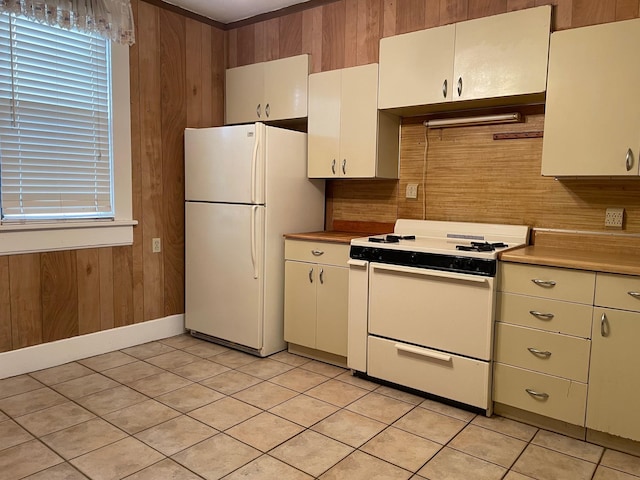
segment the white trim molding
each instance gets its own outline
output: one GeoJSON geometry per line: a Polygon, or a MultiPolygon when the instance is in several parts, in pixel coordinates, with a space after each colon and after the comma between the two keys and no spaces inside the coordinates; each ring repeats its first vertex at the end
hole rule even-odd
{"type": "Polygon", "coordinates": [[[0,354],[0,379],[44,369],[93,356],[185,333],[184,322],[184,313],[163,318],[51,342],[6,352],[0,354]]]}

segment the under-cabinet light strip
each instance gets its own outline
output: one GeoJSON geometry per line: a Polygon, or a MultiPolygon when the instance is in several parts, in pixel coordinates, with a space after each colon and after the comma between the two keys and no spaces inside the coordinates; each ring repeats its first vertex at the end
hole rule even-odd
{"type": "Polygon", "coordinates": [[[517,113],[499,114],[470,117],[447,118],[439,119],[434,119],[423,122],[424,126],[428,128],[442,128],[460,126],[483,125],[492,124],[513,123],[522,121],[521,113],[515,112],[517,113]]]}

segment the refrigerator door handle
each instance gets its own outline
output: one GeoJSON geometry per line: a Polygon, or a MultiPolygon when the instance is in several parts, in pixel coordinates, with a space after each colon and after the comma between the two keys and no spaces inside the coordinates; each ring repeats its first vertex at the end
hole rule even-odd
{"type": "Polygon", "coordinates": [[[251,233],[250,231],[251,239],[251,256],[253,268],[253,278],[256,279],[258,278],[258,274],[256,254],[256,215],[259,207],[256,205],[252,206],[251,217],[251,233]]]}
{"type": "Polygon", "coordinates": [[[260,136],[260,130],[256,124],[256,131],[255,140],[252,159],[251,170],[251,203],[254,204],[256,203],[256,181],[258,156],[259,152],[261,139],[260,136]]]}

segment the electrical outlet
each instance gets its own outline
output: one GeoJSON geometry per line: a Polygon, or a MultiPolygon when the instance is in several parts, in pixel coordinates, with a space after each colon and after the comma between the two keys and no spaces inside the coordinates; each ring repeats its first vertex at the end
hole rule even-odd
{"type": "Polygon", "coordinates": [[[417,198],[418,188],[418,184],[408,184],[406,188],[406,198],[415,199],[417,198]]]}
{"type": "Polygon", "coordinates": [[[622,229],[623,225],[624,215],[624,208],[607,208],[605,218],[605,227],[615,228],[622,229]]]}
{"type": "Polygon", "coordinates": [[[152,241],[152,253],[160,253],[161,251],[161,239],[159,238],[153,238],[152,241]]]}

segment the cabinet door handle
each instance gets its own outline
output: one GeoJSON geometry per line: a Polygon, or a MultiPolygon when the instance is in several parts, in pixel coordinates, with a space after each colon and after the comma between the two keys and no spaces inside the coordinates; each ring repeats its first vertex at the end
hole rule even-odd
{"type": "Polygon", "coordinates": [[[310,269],[308,274],[310,283],[313,283],[313,268],[310,269]]]}
{"type": "Polygon", "coordinates": [[[632,169],[634,163],[633,152],[630,147],[627,151],[626,156],[625,162],[626,170],[629,171],[632,169]]]}
{"type": "Polygon", "coordinates": [[[601,317],[601,323],[600,328],[601,326],[601,336],[604,337],[608,337],[610,333],[610,327],[608,319],[606,315],[606,313],[603,313],[601,317]]]}
{"type": "Polygon", "coordinates": [[[321,267],[319,274],[319,279],[321,284],[325,283],[324,282],[323,278],[323,274],[324,272],[322,268],[321,267]]]}
{"type": "Polygon", "coordinates": [[[537,398],[543,399],[545,400],[549,398],[549,394],[542,392],[538,392],[534,390],[527,388],[524,390],[530,395],[537,398]]]}
{"type": "Polygon", "coordinates": [[[267,119],[270,115],[270,105],[268,102],[265,107],[265,112],[267,119]]]}
{"type": "Polygon", "coordinates": [[[258,118],[261,118],[261,104],[258,104],[256,108],[256,114],[258,118]]]}
{"type": "Polygon", "coordinates": [[[640,299],[640,292],[636,291],[629,291],[628,294],[629,295],[637,299],[640,299]]]}
{"type": "Polygon", "coordinates": [[[530,280],[537,285],[546,288],[551,288],[555,286],[557,282],[550,280],[531,279],[533,280],[530,280]]]}
{"type": "Polygon", "coordinates": [[[346,174],[346,164],[347,160],[345,159],[343,159],[342,164],[342,170],[343,174],[346,174]]]}
{"type": "Polygon", "coordinates": [[[554,318],[554,314],[552,313],[544,313],[537,311],[531,310],[533,311],[529,311],[530,314],[539,319],[546,320],[550,320],[554,318]]]}
{"type": "Polygon", "coordinates": [[[463,86],[463,84],[462,77],[459,77],[457,87],[458,96],[460,97],[462,92],[463,86]]]}
{"type": "Polygon", "coordinates": [[[552,352],[547,351],[543,351],[532,347],[528,347],[527,350],[533,354],[537,356],[548,358],[552,355],[552,352]]]}
{"type": "Polygon", "coordinates": [[[315,249],[310,252],[315,256],[320,256],[324,254],[324,251],[315,249]]]}
{"type": "Polygon", "coordinates": [[[445,98],[447,97],[448,85],[447,79],[445,79],[443,83],[442,88],[443,98],[445,98]]]}
{"type": "Polygon", "coordinates": [[[335,176],[336,170],[336,161],[337,160],[333,159],[331,167],[332,172],[335,176]]]}

